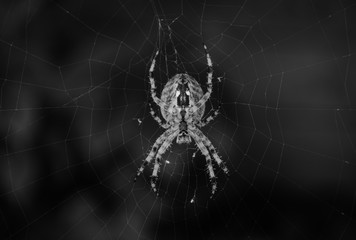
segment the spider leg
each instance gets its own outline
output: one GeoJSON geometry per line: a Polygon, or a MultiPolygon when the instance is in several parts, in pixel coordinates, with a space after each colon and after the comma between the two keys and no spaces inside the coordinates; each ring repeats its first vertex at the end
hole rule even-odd
{"type": "Polygon", "coordinates": [[[207,91],[203,96],[192,109],[193,112],[197,111],[201,106],[205,104],[208,99],[209,99],[212,92],[212,85],[213,67],[211,58],[209,53],[208,53],[206,45],[204,43],[204,48],[207,60],[207,63],[209,70],[207,78],[207,91]]]}
{"type": "Polygon", "coordinates": [[[220,107],[214,111],[213,114],[207,117],[203,120],[199,121],[197,124],[198,127],[203,127],[205,126],[216,118],[219,113],[220,107]]]}
{"type": "Polygon", "coordinates": [[[169,128],[170,125],[167,123],[163,123],[163,121],[159,117],[152,107],[150,103],[149,102],[150,112],[150,113],[154,120],[156,120],[156,121],[161,127],[165,129],[169,128]]]}
{"type": "Polygon", "coordinates": [[[141,165],[137,172],[137,173],[134,178],[134,182],[136,182],[138,176],[139,177],[141,175],[146,165],[150,163],[152,159],[156,156],[158,148],[165,140],[166,139],[170,136],[172,131],[168,130],[166,130],[155,142],[150,152],[146,158],[141,165]]]}
{"type": "Polygon", "coordinates": [[[223,170],[226,175],[229,175],[229,171],[224,162],[219,156],[217,153],[215,148],[209,139],[198,129],[196,129],[196,130],[201,138],[201,140],[206,147],[208,148],[210,152],[213,157],[213,158],[221,169],[223,170]]]}
{"type": "Polygon", "coordinates": [[[212,61],[209,53],[208,53],[206,45],[204,43],[204,48],[206,55],[207,59],[207,63],[209,70],[207,78],[208,92],[212,93],[212,82],[213,68],[212,61]]]}
{"type": "Polygon", "coordinates": [[[149,77],[151,88],[151,96],[153,100],[157,105],[161,106],[163,104],[162,100],[157,97],[156,92],[156,88],[154,79],[153,74],[156,62],[156,57],[158,56],[159,52],[159,50],[157,50],[155,55],[152,61],[149,71],[149,77]]]}
{"type": "Polygon", "coordinates": [[[161,159],[162,156],[170,146],[175,137],[177,136],[178,132],[177,130],[176,132],[171,135],[167,138],[159,149],[155,158],[155,162],[153,170],[151,177],[151,187],[155,193],[157,192],[157,188],[156,188],[158,177],[158,172],[160,171],[161,159]]]}
{"type": "Polygon", "coordinates": [[[215,193],[217,188],[217,183],[215,173],[212,164],[212,160],[211,158],[208,150],[204,144],[201,139],[196,133],[195,131],[189,130],[189,133],[195,141],[202,154],[205,156],[207,164],[207,171],[209,174],[209,178],[211,182],[212,186],[211,195],[212,197],[215,193]]]}

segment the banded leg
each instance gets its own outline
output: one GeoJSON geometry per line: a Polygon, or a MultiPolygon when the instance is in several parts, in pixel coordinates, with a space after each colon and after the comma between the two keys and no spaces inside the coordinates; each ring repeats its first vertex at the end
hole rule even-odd
{"type": "Polygon", "coordinates": [[[221,159],[217,153],[215,148],[209,139],[198,129],[196,129],[197,134],[200,138],[204,145],[208,148],[210,152],[213,157],[213,158],[221,169],[223,170],[226,175],[229,175],[229,171],[222,159],[221,159]]]}
{"type": "Polygon", "coordinates": [[[206,54],[207,62],[207,63],[209,70],[207,78],[208,92],[212,93],[212,82],[213,68],[212,61],[209,53],[208,53],[206,45],[204,43],[204,50],[206,54]]]}
{"type": "Polygon", "coordinates": [[[157,105],[161,106],[164,103],[157,97],[156,92],[156,87],[153,75],[154,70],[156,62],[156,57],[158,56],[159,52],[159,50],[158,49],[152,61],[149,71],[149,77],[151,89],[151,96],[153,100],[157,105]]]}
{"type": "Polygon", "coordinates": [[[141,175],[146,165],[150,163],[152,159],[156,156],[158,148],[171,134],[172,131],[168,130],[167,130],[158,138],[152,147],[151,151],[141,165],[137,172],[137,173],[134,178],[134,182],[136,182],[138,176],[139,177],[141,175]]]}
{"type": "Polygon", "coordinates": [[[197,111],[201,106],[205,104],[208,99],[209,99],[212,92],[212,85],[213,67],[211,58],[209,53],[208,53],[206,45],[204,43],[204,49],[206,54],[207,62],[207,63],[209,70],[207,78],[207,91],[194,107],[192,109],[193,112],[197,111]]]}
{"type": "Polygon", "coordinates": [[[162,156],[167,150],[170,146],[175,137],[177,136],[178,132],[179,131],[177,131],[167,138],[159,149],[155,158],[155,162],[153,170],[151,177],[151,187],[156,194],[157,192],[157,188],[156,188],[158,177],[158,173],[160,170],[161,160],[162,156]]]}
{"type": "Polygon", "coordinates": [[[203,155],[205,156],[207,164],[207,170],[211,184],[212,189],[211,192],[212,192],[211,197],[214,195],[217,189],[217,183],[215,173],[212,164],[212,160],[209,153],[208,149],[207,149],[199,136],[194,132],[190,130],[189,133],[193,138],[195,140],[196,144],[203,155]]]}
{"type": "Polygon", "coordinates": [[[202,127],[206,126],[208,124],[216,118],[219,113],[220,107],[214,111],[213,114],[197,123],[197,126],[202,127]]]}
{"type": "Polygon", "coordinates": [[[150,103],[149,102],[150,112],[150,113],[153,118],[161,127],[165,129],[169,128],[170,125],[167,123],[163,123],[163,121],[161,119],[153,109],[150,103]]]}

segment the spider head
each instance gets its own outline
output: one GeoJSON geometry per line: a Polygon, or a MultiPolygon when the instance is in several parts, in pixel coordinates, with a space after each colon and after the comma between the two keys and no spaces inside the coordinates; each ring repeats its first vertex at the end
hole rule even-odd
{"type": "Polygon", "coordinates": [[[180,122],[179,127],[179,133],[177,137],[177,143],[180,144],[185,143],[189,143],[191,142],[191,138],[189,134],[188,135],[187,127],[187,123],[185,121],[181,121],[183,122],[180,122]]]}
{"type": "Polygon", "coordinates": [[[177,140],[176,140],[178,144],[186,143],[190,143],[191,142],[191,138],[189,134],[186,132],[183,131],[179,132],[179,133],[177,137],[177,140]]]}

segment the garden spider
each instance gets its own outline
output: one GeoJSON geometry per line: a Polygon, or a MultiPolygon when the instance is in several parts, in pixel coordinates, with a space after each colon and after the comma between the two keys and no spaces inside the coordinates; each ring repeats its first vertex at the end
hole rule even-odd
{"type": "Polygon", "coordinates": [[[218,110],[214,111],[213,115],[208,117],[202,121],[205,109],[205,104],[209,98],[212,92],[212,78],[213,73],[212,62],[206,46],[204,45],[209,71],[207,77],[207,92],[203,95],[203,90],[197,81],[189,75],[184,73],[179,73],[173,76],[166,84],[161,94],[161,98],[156,97],[156,87],[153,75],[159,50],[158,49],[152,61],[149,71],[149,77],[151,88],[151,96],[153,100],[160,108],[161,113],[165,123],[159,118],[152,108],[150,112],[152,116],[158,123],[162,127],[167,130],[155,141],[150,152],[138,170],[136,175],[134,181],[141,175],[146,165],[155,159],[153,171],[151,177],[151,186],[154,192],[157,192],[156,184],[161,163],[161,157],[170,146],[175,138],[178,144],[186,143],[189,144],[192,138],[206,159],[207,165],[207,170],[212,185],[211,196],[213,196],[217,189],[217,185],[216,176],[213,168],[212,161],[214,160],[223,171],[228,175],[228,169],[217,153],[210,140],[198,129],[206,125],[216,117],[218,110]]]}

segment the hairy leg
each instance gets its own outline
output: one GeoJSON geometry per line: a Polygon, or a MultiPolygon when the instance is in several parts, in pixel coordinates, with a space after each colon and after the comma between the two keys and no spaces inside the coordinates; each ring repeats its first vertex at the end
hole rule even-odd
{"type": "Polygon", "coordinates": [[[150,113],[153,118],[161,127],[165,129],[169,128],[170,125],[167,123],[163,123],[163,121],[161,119],[153,109],[150,103],[149,102],[150,112],[150,113]]]}
{"type": "Polygon", "coordinates": [[[167,138],[159,149],[155,158],[155,162],[153,170],[151,177],[151,187],[155,193],[156,191],[157,193],[157,188],[156,188],[158,176],[158,173],[160,169],[162,155],[165,153],[170,146],[175,137],[178,135],[178,131],[176,131],[167,138]]]}
{"type": "Polygon", "coordinates": [[[154,102],[159,106],[160,106],[164,103],[157,97],[156,92],[156,87],[153,75],[154,70],[156,62],[156,57],[158,56],[159,52],[159,50],[158,49],[152,61],[149,71],[149,77],[151,88],[151,96],[154,102]]]}
{"type": "Polygon", "coordinates": [[[136,176],[134,177],[134,181],[136,181],[137,177],[139,177],[143,171],[146,165],[150,163],[151,161],[156,155],[160,145],[171,135],[172,131],[170,130],[166,130],[155,142],[150,152],[146,158],[141,165],[137,172],[136,176]]]}
{"type": "Polygon", "coordinates": [[[204,50],[206,54],[207,62],[207,63],[209,70],[207,78],[207,91],[194,107],[192,109],[193,112],[196,112],[201,106],[205,104],[208,99],[209,99],[212,92],[212,85],[213,71],[213,67],[211,58],[209,53],[208,53],[206,45],[204,43],[204,50]]]}
{"type": "Polygon", "coordinates": [[[217,153],[215,148],[209,139],[198,129],[196,129],[196,133],[199,137],[203,143],[209,150],[211,154],[218,165],[224,172],[224,173],[228,175],[229,173],[229,172],[225,164],[218,154],[217,153]]]}
{"type": "Polygon", "coordinates": [[[208,149],[206,148],[204,144],[201,140],[201,138],[197,135],[195,131],[189,130],[188,132],[195,141],[197,146],[203,155],[205,156],[207,165],[207,173],[208,171],[210,181],[212,186],[212,191],[211,189],[212,197],[215,193],[217,188],[217,183],[215,173],[212,164],[212,160],[209,153],[208,149]]]}
{"type": "Polygon", "coordinates": [[[197,123],[198,128],[199,127],[203,127],[205,126],[215,119],[219,113],[220,106],[219,108],[215,110],[212,114],[212,115],[209,116],[197,123]]]}

